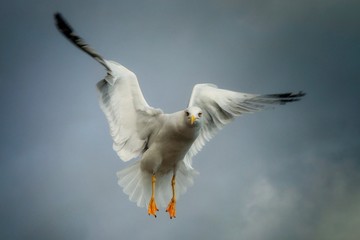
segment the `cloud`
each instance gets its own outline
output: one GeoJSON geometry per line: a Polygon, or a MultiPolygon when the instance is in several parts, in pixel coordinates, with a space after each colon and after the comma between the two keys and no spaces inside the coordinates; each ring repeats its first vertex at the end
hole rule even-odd
{"type": "Polygon", "coordinates": [[[283,229],[289,227],[289,223],[292,224],[289,220],[294,213],[299,197],[297,196],[297,192],[291,189],[281,190],[272,185],[268,180],[263,178],[256,181],[251,188],[251,190],[247,196],[245,203],[240,215],[244,222],[242,229],[240,232],[241,239],[277,239],[285,237],[287,234],[291,234],[291,231],[283,229]]]}

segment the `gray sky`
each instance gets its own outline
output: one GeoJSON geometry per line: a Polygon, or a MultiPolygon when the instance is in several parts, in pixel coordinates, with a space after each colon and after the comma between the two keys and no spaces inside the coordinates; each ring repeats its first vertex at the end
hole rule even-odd
{"type": "Polygon", "coordinates": [[[0,210],[1,216],[0,239],[143,239],[147,237],[160,239],[357,239],[360,234],[360,116],[359,112],[360,48],[360,1],[312,0],[237,1],[233,0],[185,1],[146,0],[140,1],[34,1],[9,1],[0,8],[0,91],[0,135],[0,210]],[[170,221],[162,208],[157,219],[147,216],[146,209],[136,207],[116,183],[116,171],[127,166],[113,152],[107,122],[99,107],[95,85],[105,74],[103,67],[69,43],[54,27],[53,14],[57,11],[61,12],[73,26],[75,30],[106,58],[118,61],[136,73],[145,97],[151,106],[162,108],[165,112],[174,112],[186,106],[194,83],[209,82],[227,89],[255,93],[271,93],[302,90],[309,93],[303,101],[239,118],[220,132],[194,159],[195,168],[200,172],[193,186],[178,201],[177,218],[170,221]]]}

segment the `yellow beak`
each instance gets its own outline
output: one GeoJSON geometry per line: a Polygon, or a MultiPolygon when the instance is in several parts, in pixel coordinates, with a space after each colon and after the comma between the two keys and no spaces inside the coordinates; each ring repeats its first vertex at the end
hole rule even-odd
{"type": "Polygon", "coordinates": [[[197,118],[193,115],[191,115],[190,122],[191,125],[193,125],[196,119],[197,118]]]}

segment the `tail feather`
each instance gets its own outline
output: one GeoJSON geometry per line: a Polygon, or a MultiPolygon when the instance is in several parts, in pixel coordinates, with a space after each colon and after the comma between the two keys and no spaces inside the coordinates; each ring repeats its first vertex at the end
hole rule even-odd
{"type": "Polygon", "coordinates": [[[151,185],[151,175],[141,171],[139,161],[133,165],[126,168],[118,172],[117,173],[118,180],[118,184],[122,187],[124,192],[129,196],[130,201],[136,202],[139,207],[145,207],[146,203],[150,196],[147,192],[145,186],[147,185],[146,182],[151,185]],[[150,178],[150,180],[146,180],[146,177],[150,178]]]}
{"type": "Polygon", "coordinates": [[[177,187],[177,194],[180,195],[185,193],[188,187],[192,186],[194,183],[194,177],[199,174],[197,171],[192,168],[191,169],[187,167],[183,161],[182,161],[177,171],[176,177],[177,187]]]}
{"type": "Polygon", "coordinates": [[[137,170],[136,174],[134,174],[133,178],[129,179],[129,181],[128,181],[126,186],[124,186],[124,189],[123,189],[126,194],[131,195],[136,188],[134,188],[138,185],[137,184],[140,180],[141,173],[138,171],[137,170]]]}
{"type": "MultiPolygon", "coordinates": [[[[149,201],[151,196],[151,174],[148,173],[141,170],[139,161],[133,165],[126,168],[118,172],[117,173],[118,180],[118,184],[122,187],[124,192],[129,196],[130,201],[134,202],[140,207],[145,207],[149,201]]],[[[155,194],[155,198],[158,205],[162,207],[166,207],[172,196],[171,184],[172,172],[161,175],[157,175],[156,181],[155,194]]],[[[193,185],[193,178],[198,174],[195,170],[187,168],[184,163],[185,162],[180,162],[179,166],[176,173],[176,192],[177,198],[182,194],[186,192],[187,188],[193,185]]]]}
{"type": "Polygon", "coordinates": [[[142,184],[140,180],[139,180],[135,186],[133,191],[130,195],[129,193],[129,199],[131,199],[137,203],[137,205],[141,205],[143,203],[140,201],[144,201],[143,198],[143,192],[140,187],[141,183],[142,184]]]}

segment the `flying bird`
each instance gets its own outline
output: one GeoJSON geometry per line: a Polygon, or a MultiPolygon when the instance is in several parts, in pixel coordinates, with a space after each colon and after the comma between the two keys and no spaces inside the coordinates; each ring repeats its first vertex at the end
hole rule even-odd
{"type": "Polygon", "coordinates": [[[100,97],[100,106],[108,121],[113,142],[113,148],[121,159],[125,162],[135,158],[139,159],[134,164],[122,170],[117,172],[118,182],[131,201],[136,202],[139,207],[147,207],[147,213],[156,217],[158,206],[165,207],[171,219],[176,217],[176,203],[178,196],[184,193],[188,187],[193,184],[193,179],[197,172],[192,166],[192,159],[215,134],[236,117],[246,113],[253,113],[272,105],[281,105],[299,100],[305,95],[304,92],[272,94],[263,95],[237,92],[218,88],[216,85],[207,83],[194,85],[187,109],[168,114],[159,109],[151,107],[146,101],[141,91],[136,75],[125,67],[114,61],[106,60],[93,49],[81,38],[75,34],[72,28],[64,19],[61,14],[55,13],[55,19],[58,30],[73,43],[105,67],[107,74],[104,79],[97,83],[97,87],[100,97]]]}

